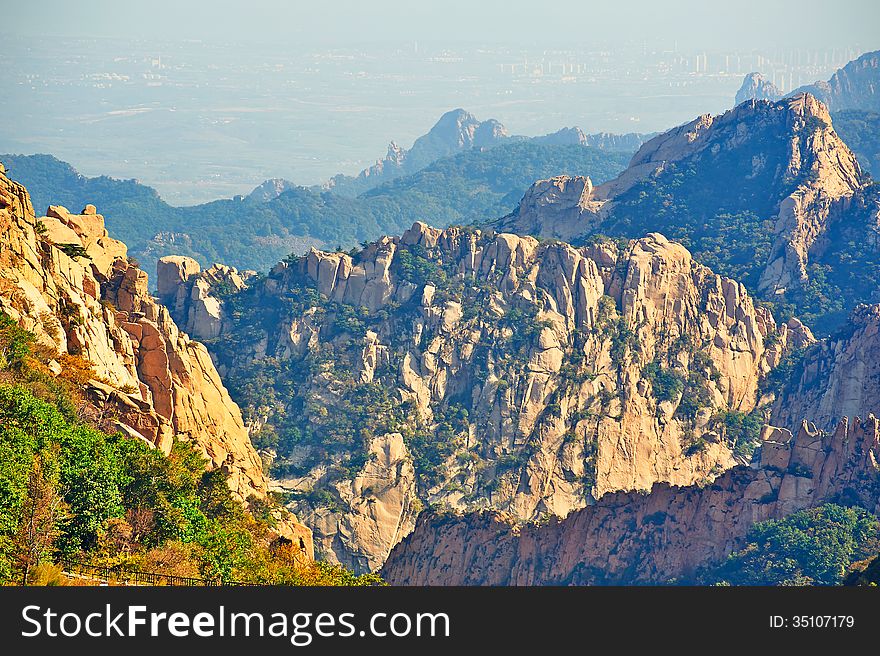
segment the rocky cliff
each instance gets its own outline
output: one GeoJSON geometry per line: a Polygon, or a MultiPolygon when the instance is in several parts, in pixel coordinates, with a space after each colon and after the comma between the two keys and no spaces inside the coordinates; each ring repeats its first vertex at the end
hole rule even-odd
{"type": "Polygon", "coordinates": [[[313,528],[320,552],[356,569],[377,568],[394,544],[409,531],[422,504],[444,504],[460,510],[493,507],[524,521],[547,514],[564,515],[614,490],[648,490],[657,480],[683,485],[709,480],[734,463],[734,454],[749,455],[756,436],[730,431],[726,419],[756,410],[759,380],[790,350],[811,343],[812,335],[796,319],[779,326],[767,310],[756,306],[742,286],[696,263],[686,249],[656,233],[628,243],[600,242],[578,249],[564,243],[456,228],[441,231],[418,223],[399,238],[385,238],[354,254],[317,252],[282,263],[238,292],[214,295],[213,284],[183,261],[165,261],[159,283],[162,297],[188,300],[169,304],[187,329],[221,331],[209,346],[257,442],[276,455],[273,470],[280,486],[294,494],[292,508],[313,528]],[[220,307],[211,321],[193,323],[193,308],[220,307]]]}
{"type": "Polygon", "coordinates": [[[773,407],[772,423],[782,426],[790,426],[803,417],[809,417],[822,429],[831,430],[841,417],[853,418],[870,414],[880,414],[880,305],[864,305],[856,308],[843,331],[811,346],[792,359],[791,373],[773,407]]]}
{"type": "Polygon", "coordinates": [[[650,494],[614,493],[560,521],[553,519],[542,525],[514,526],[509,518],[496,512],[464,515],[424,513],[413,533],[392,551],[381,573],[392,585],[656,584],[694,581],[701,569],[717,563],[743,545],[747,531],[755,522],[784,517],[792,512],[831,501],[858,505],[880,515],[880,426],[873,415],[864,420],[843,421],[829,434],[804,421],[795,435],[785,429],[765,428],[759,463],[755,467],[737,466],[705,486],[674,487],[658,482],[650,494]]]}
{"type": "MultiPolygon", "coordinates": [[[[168,452],[174,439],[191,440],[203,452],[212,468],[223,468],[229,475],[230,488],[240,500],[250,496],[265,497],[268,489],[261,462],[248,438],[238,406],[231,400],[204,346],[180,331],[164,306],[158,304],[148,292],[147,275],[126,258],[126,245],[107,236],[103,218],[91,204],[77,215],[62,207],[49,207],[46,216],[36,217],[26,190],[0,173],[0,227],[5,238],[0,248],[0,308],[56,353],[58,372],[64,363],[77,362],[87,374],[82,386],[89,404],[82,411],[102,429],[112,432],[119,431],[168,452]]],[[[303,527],[291,522],[288,530],[307,536],[303,527]]]]}
{"type": "Polygon", "coordinates": [[[835,133],[826,107],[809,95],[800,95],[777,102],[748,101],[717,117],[706,115],[647,141],[636,153],[626,171],[612,181],[594,187],[588,178],[561,177],[537,182],[524,196],[517,211],[493,223],[496,229],[582,242],[595,233],[633,238],[650,229],[661,230],[689,244],[698,259],[740,279],[770,301],[794,304],[804,315],[821,319],[839,307],[827,299],[832,297],[851,308],[859,300],[871,298],[874,282],[847,281],[845,273],[832,283],[821,271],[836,268],[853,257],[844,255],[849,243],[862,244],[866,264],[878,253],[876,190],[863,175],[854,155],[835,133]],[[824,300],[815,294],[820,286],[824,300]]]}

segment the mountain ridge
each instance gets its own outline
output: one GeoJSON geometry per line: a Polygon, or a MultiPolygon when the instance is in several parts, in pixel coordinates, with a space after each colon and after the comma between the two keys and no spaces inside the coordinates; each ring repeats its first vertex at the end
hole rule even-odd
{"type": "Polygon", "coordinates": [[[537,182],[524,196],[517,211],[490,224],[501,230],[578,241],[595,234],[631,237],[653,225],[692,246],[697,256],[729,275],[742,278],[756,293],[775,304],[790,304],[794,310],[822,323],[834,306],[840,321],[859,298],[871,300],[869,289],[837,278],[830,289],[817,289],[815,278],[826,268],[833,269],[841,262],[836,250],[854,237],[831,240],[829,235],[837,231],[860,233],[854,241],[875,249],[873,235],[876,190],[850,150],[835,133],[827,109],[810,95],[802,95],[772,103],[767,101],[748,101],[717,117],[704,115],[646,142],[633,157],[628,168],[615,179],[594,187],[588,178],[561,178],[537,182]],[[721,232],[733,232],[725,247],[716,239],[721,232]],[[727,186],[716,187],[717,175],[728,180],[727,186]]]}
{"type": "Polygon", "coordinates": [[[811,333],[795,319],[778,325],[766,309],[755,306],[742,286],[697,264],[684,248],[655,233],[628,243],[607,242],[579,248],[556,242],[462,228],[437,229],[418,223],[400,237],[384,238],[353,254],[316,251],[278,264],[267,277],[245,280],[235,271],[218,267],[201,272],[194,263],[171,257],[159,262],[163,299],[187,331],[206,340],[258,443],[273,450],[275,481],[295,494],[291,508],[314,529],[319,553],[360,571],[378,568],[391,546],[412,528],[416,506],[440,503],[463,509],[483,506],[503,508],[523,521],[548,513],[563,515],[614,489],[648,489],[656,479],[684,483],[710,479],[750,453],[754,429],[728,428],[757,409],[760,380],[790,351],[812,343],[811,333]]]}

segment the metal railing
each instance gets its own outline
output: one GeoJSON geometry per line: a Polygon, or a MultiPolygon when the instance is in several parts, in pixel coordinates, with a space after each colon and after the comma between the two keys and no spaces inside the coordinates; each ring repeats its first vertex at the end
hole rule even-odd
{"type": "Polygon", "coordinates": [[[65,574],[102,583],[122,585],[167,586],[250,586],[259,584],[236,581],[224,581],[220,579],[209,579],[181,576],[152,572],[145,572],[114,567],[97,565],[62,559],[61,563],[65,574]]]}

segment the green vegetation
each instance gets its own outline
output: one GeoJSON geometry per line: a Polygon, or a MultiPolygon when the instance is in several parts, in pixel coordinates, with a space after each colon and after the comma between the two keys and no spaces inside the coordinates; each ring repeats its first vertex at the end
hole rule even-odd
{"type": "Polygon", "coordinates": [[[734,455],[746,460],[750,460],[760,440],[760,433],[765,420],[758,410],[751,413],[745,413],[737,411],[725,411],[715,418],[722,428],[726,438],[733,448],[734,455]]]}
{"type": "Polygon", "coordinates": [[[682,374],[672,369],[664,368],[656,361],[650,363],[643,368],[642,375],[651,383],[653,394],[656,400],[660,402],[677,400],[684,389],[685,385],[685,378],[682,374]]]}
{"type": "Polygon", "coordinates": [[[796,386],[802,373],[804,358],[806,354],[806,349],[802,348],[788,353],[760,382],[760,386],[759,393],[764,394],[770,393],[779,394],[783,392],[786,386],[792,384],[796,386]]]}
{"type": "MultiPolygon", "coordinates": [[[[638,183],[617,198],[611,215],[601,223],[602,233],[619,238],[639,238],[654,230],[687,246],[696,259],[718,273],[744,283],[756,297],[760,277],[769,261],[779,202],[810,175],[808,165],[795,177],[785,175],[789,144],[776,133],[776,127],[757,125],[748,138],[761,148],[723,148],[702,153],[692,159],[666,165],[662,172],[638,183]]],[[[880,188],[876,184],[854,198],[845,220],[831,221],[823,241],[827,246],[808,267],[809,283],[804,289],[796,286],[767,298],[775,314],[784,318],[795,314],[820,335],[829,333],[839,326],[858,302],[880,302],[880,264],[877,223],[871,219],[880,199],[880,188]]],[[[847,127],[864,152],[875,147],[877,131],[869,129],[877,119],[859,114],[842,121],[844,139],[847,127]]],[[[823,125],[818,120],[808,122],[798,135],[803,141],[823,125]]],[[[586,234],[580,241],[588,243],[594,236],[586,234]]]]}
{"type": "Polygon", "coordinates": [[[8,316],[0,314],[0,583],[32,583],[40,580],[40,567],[62,558],[87,561],[113,567],[227,581],[244,581],[285,584],[377,584],[376,576],[357,578],[340,568],[307,562],[294,545],[279,542],[271,532],[273,520],[266,501],[251,499],[248,510],[232,497],[223,471],[205,471],[206,461],[190,443],[177,441],[167,456],[137,440],[96,430],[85,420],[85,400],[78,395],[78,382],[92,375],[77,358],[63,358],[39,346],[31,334],[19,328],[8,316]],[[61,377],[54,379],[45,367],[50,355],[66,365],[61,377]]]}
{"type": "Polygon", "coordinates": [[[91,259],[91,257],[83,246],[79,244],[69,243],[71,244],[57,244],[57,247],[69,257],[72,258],[80,258],[91,259]]]}
{"type": "Polygon", "coordinates": [[[877,553],[880,525],[873,515],[859,508],[848,508],[833,504],[826,504],[817,508],[800,511],[782,519],[757,523],[749,531],[745,548],[730,555],[725,562],[703,577],[706,583],[721,582],[736,585],[835,585],[840,583],[855,562],[877,553]]]}
{"type": "Polygon", "coordinates": [[[297,187],[266,203],[237,199],[220,200],[192,207],[172,207],[160,199],[156,191],[133,180],[82,177],[69,165],[47,155],[0,155],[17,180],[27,186],[38,214],[50,204],[62,204],[75,211],[92,202],[105,217],[110,235],[127,243],[130,252],[143,262],[147,271],[154,271],[156,259],[169,254],[192,256],[204,265],[219,261],[243,269],[266,270],[293,250],[301,251],[314,241],[347,247],[387,234],[399,234],[419,218],[437,226],[478,223],[501,216],[513,209],[529,185],[537,179],[565,173],[590,173],[595,184],[612,178],[627,165],[629,154],[572,145],[543,145],[525,141],[497,146],[488,150],[472,150],[434,162],[417,173],[393,181],[353,198],[317,189],[297,187]]]}

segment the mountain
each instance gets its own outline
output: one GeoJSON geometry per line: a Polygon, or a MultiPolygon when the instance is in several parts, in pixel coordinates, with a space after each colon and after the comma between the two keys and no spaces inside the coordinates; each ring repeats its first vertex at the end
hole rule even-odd
{"type": "MultiPolygon", "coordinates": [[[[819,82],[798,88],[790,93],[788,97],[808,93],[823,103],[831,114],[837,132],[858,157],[863,169],[873,174],[880,170],[880,147],[878,143],[878,120],[879,115],[877,90],[880,85],[880,51],[867,53],[838,70],[828,82],[819,82]]],[[[760,73],[751,73],[745,76],[742,86],[736,95],[736,106],[751,99],[776,101],[782,99],[784,94],[760,73]]]]}
{"type": "Polygon", "coordinates": [[[759,382],[788,354],[814,341],[797,319],[778,325],[769,311],[755,305],[743,286],[696,263],[686,249],[657,234],[618,243],[608,240],[577,248],[561,242],[462,228],[437,229],[418,223],[399,237],[385,238],[351,254],[314,251],[278,264],[267,276],[246,278],[223,266],[201,271],[195,262],[173,257],[159,261],[160,295],[187,332],[205,340],[258,445],[273,452],[272,477],[291,494],[291,507],[314,532],[318,554],[361,572],[381,566],[390,549],[412,529],[420,509],[433,504],[463,511],[485,508],[505,511],[520,521],[566,515],[615,490],[648,490],[657,480],[683,485],[706,482],[752,453],[761,423],[759,382]]]}
{"type": "Polygon", "coordinates": [[[28,582],[32,567],[61,556],[101,561],[117,568],[155,567],[160,573],[228,580],[259,578],[261,582],[356,582],[340,570],[322,570],[312,562],[312,533],[271,500],[262,463],[249,438],[239,407],[232,401],[205,347],[182,332],[165,309],[149,294],[147,275],[127,258],[126,245],[108,236],[103,217],[89,204],[77,215],[60,206],[49,206],[46,216],[36,216],[27,189],[8,178],[0,167],[0,228],[4,236],[0,259],[0,483],[5,491],[0,509],[0,581],[28,582]],[[42,533],[34,540],[23,533],[21,514],[49,499],[50,508],[39,508],[42,533]],[[22,556],[22,539],[30,545],[22,556]]]}
{"type": "Polygon", "coordinates": [[[880,111],[880,51],[865,53],[836,71],[828,81],[819,81],[800,87],[785,95],[759,72],[753,72],[746,75],[735,99],[736,106],[751,99],[777,101],[784,97],[793,97],[805,94],[811,95],[824,104],[832,114],[847,110],[854,110],[876,112],[880,111]]]}
{"type": "Polygon", "coordinates": [[[412,585],[634,584],[699,583],[732,552],[742,548],[755,523],[782,519],[796,512],[831,502],[864,509],[876,516],[880,513],[880,422],[874,417],[880,407],[880,371],[877,366],[880,343],[880,305],[861,305],[852,314],[844,330],[838,334],[789,353],[763,381],[762,390],[775,398],[770,402],[769,424],[762,428],[760,446],[750,467],[735,466],[706,486],[675,487],[658,482],[647,496],[628,493],[611,494],[559,521],[520,527],[508,513],[471,513],[459,515],[435,511],[421,515],[414,532],[392,551],[381,573],[391,584],[412,585]]]}
{"type": "Polygon", "coordinates": [[[705,115],[646,142],[618,178],[596,186],[586,177],[561,177],[537,182],[524,196],[517,211],[490,224],[499,230],[584,242],[596,234],[632,238],[656,229],[686,245],[697,259],[721,273],[743,281],[751,291],[786,315],[794,312],[822,334],[841,324],[857,302],[878,301],[880,246],[877,235],[879,190],[862,171],[855,157],[834,130],[827,109],[810,95],[802,95],[772,103],[767,101],[748,101],[717,117],[705,115]]]}
{"type": "Polygon", "coordinates": [[[810,85],[800,87],[792,92],[790,96],[806,93],[813,95],[828,107],[831,112],[846,110],[862,110],[876,112],[880,111],[880,51],[867,52],[836,71],[828,81],[818,81],[810,85]]]}
{"type": "MultiPolygon", "coordinates": [[[[349,197],[355,197],[391,181],[421,171],[439,160],[470,150],[484,151],[497,146],[521,142],[549,145],[577,145],[609,151],[631,154],[650,136],[634,133],[619,135],[607,133],[586,134],[578,127],[564,128],[552,134],[534,137],[511,135],[504,126],[494,119],[480,121],[464,109],[456,109],[444,114],[428,133],[416,139],[411,149],[404,149],[392,141],[384,158],[354,177],[339,174],[317,191],[327,190],[349,197]]],[[[262,198],[268,183],[271,190],[273,181],[268,181],[254,191],[262,198]]]]}
{"type": "Polygon", "coordinates": [[[266,497],[267,481],[243,425],[238,407],[230,399],[205,348],[181,333],[165,309],[149,297],[146,274],[126,259],[126,245],[107,236],[103,217],[89,204],[79,216],[60,206],[49,206],[47,216],[36,217],[25,189],[0,173],[3,230],[6,237],[0,265],[0,309],[56,352],[84,359],[95,371],[86,384],[86,392],[106,420],[98,426],[106,430],[119,429],[168,452],[174,438],[194,441],[214,467],[227,468],[234,493],[242,500],[252,495],[266,497]]]}
{"type": "Polygon", "coordinates": [[[106,215],[109,232],[127,243],[133,256],[150,269],[163,255],[185,255],[205,265],[220,261],[245,269],[265,270],[292,252],[301,253],[320,244],[350,248],[360,242],[404,230],[417,218],[430,216],[432,221],[441,225],[484,221],[507,212],[535,178],[566,172],[572,174],[588,171],[600,181],[612,177],[625,166],[629,154],[573,145],[544,145],[526,142],[515,142],[487,150],[471,150],[437,161],[413,175],[405,176],[356,198],[299,187],[288,188],[283,181],[272,182],[251,197],[221,200],[193,207],[171,207],[161,200],[153,189],[132,181],[82,177],[70,166],[49,156],[0,156],[18,178],[34,189],[38,208],[53,202],[75,208],[92,202],[106,215]],[[286,189],[276,197],[273,192],[277,189],[286,189]]]}
{"type": "Polygon", "coordinates": [[[385,182],[419,171],[437,160],[468,150],[491,148],[510,139],[510,135],[504,126],[494,119],[480,121],[467,111],[459,108],[446,112],[428,132],[415,140],[410,150],[402,148],[392,141],[389,146],[386,156],[354,177],[339,174],[330,179],[325,188],[337,193],[354,197],[385,182]]]}
{"type": "Polygon", "coordinates": [[[748,100],[756,99],[758,100],[779,101],[784,95],[773,83],[768,80],[760,73],[753,72],[746,75],[742,84],[735,97],[735,104],[738,105],[748,100]]]}
{"type": "Polygon", "coordinates": [[[768,425],[762,428],[760,446],[751,467],[735,466],[706,486],[676,487],[657,483],[649,495],[611,494],[559,521],[513,529],[510,516],[502,513],[472,513],[463,515],[435,512],[422,514],[413,533],[392,551],[381,573],[392,584],[418,585],[507,584],[573,584],[694,583],[735,550],[742,548],[752,525],[833,501],[880,515],[880,424],[874,415],[880,407],[880,375],[877,352],[880,347],[880,305],[857,307],[842,333],[791,352],[764,381],[764,391],[774,394],[768,425]]]}
{"type": "Polygon", "coordinates": [[[606,150],[633,153],[648,139],[655,135],[651,134],[629,133],[621,135],[603,132],[592,134],[585,133],[578,127],[568,127],[547,135],[534,137],[529,140],[537,143],[562,145],[574,144],[606,150]]]}
{"type": "Polygon", "coordinates": [[[739,466],[729,470],[707,486],[674,487],[658,483],[649,494],[618,493],[605,496],[596,503],[562,520],[516,528],[504,514],[476,513],[460,516],[434,512],[422,514],[414,532],[392,551],[381,573],[391,585],[560,585],[700,583],[701,574],[743,546],[754,522],[786,517],[799,510],[840,499],[879,515],[880,476],[876,465],[880,456],[880,427],[873,414],[863,421],[842,421],[832,433],[823,432],[805,421],[795,433],[770,427],[764,430],[760,459],[756,467],[739,466]]]}

